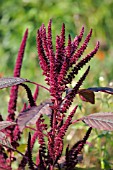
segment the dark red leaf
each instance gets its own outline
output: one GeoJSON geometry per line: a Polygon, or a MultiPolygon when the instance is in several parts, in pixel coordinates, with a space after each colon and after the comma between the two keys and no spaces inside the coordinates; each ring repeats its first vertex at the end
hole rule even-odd
{"type": "Polygon", "coordinates": [[[90,102],[92,104],[96,103],[95,102],[95,95],[93,91],[86,89],[80,89],[78,92],[79,95],[82,100],[86,102],[90,102]]]}

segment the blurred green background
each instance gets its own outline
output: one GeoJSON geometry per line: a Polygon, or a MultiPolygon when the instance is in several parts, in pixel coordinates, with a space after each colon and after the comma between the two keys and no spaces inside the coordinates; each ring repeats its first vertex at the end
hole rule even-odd
{"type": "MultiPolygon", "coordinates": [[[[73,38],[78,34],[82,26],[85,26],[85,31],[84,38],[92,27],[93,31],[93,35],[88,47],[87,52],[90,52],[94,47],[97,41],[99,40],[101,45],[99,51],[94,58],[90,63],[91,67],[91,70],[84,84],[84,88],[95,86],[108,86],[113,87],[113,20],[113,0],[46,0],[0,0],[0,63],[0,77],[13,76],[13,70],[16,58],[23,34],[28,27],[29,31],[29,37],[27,43],[24,59],[21,75],[21,77],[29,79],[45,85],[44,79],[41,74],[36,47],[36,33],[38,29],[41,25],[43,23],[47,26],[49,19],[52,18],[53,20],[52,31],[53,29],[53,42],[55,46],[55,36],[60,33],[62,23],[65,23],[66,27],[66,37],[70,33],[73,38]]],[[[84,150],[84,160],[82,164],[83,167],[90,167],[95,165],[99,168],[108,169],[113,167],[113,159],[112,161],[113,153],[113,141],[112,143],[113,135],[111,132],[105,132],[93,130],[93,132],[89,140],[92,142],[91,146],[87,145],[84,150]]],[[[113,97],[110,95],[96,94],[96,103],[93,107],[91,104],[82,102],[77,99],[77,102],[79,102],[79,111],[82,115],[96,112],[101,111],[112,111],[113,107],[113,97]]],[[[78,128],[78,132],[74,126],[68,133],[66,140],[73,144],[72,138],[78,139],[82,135],[84,134],[84,126],[79,124],[76,128],[78,128]]],[[[4,90],[0,91],[1,98],[0,107],[1,108],[0,112],[6,116],[7,110],[7,105],[9,98],[9,88],[4,90]]],[[[19,95],[20,95],[18,102],[21,105],[22,102],[26,101],[26,97],[24,92],[20,91],[19,95]]],[[[42,101],[48,97],[48,95],[43,89],[40,93],[39,101],[42,101]]],[[[34,90],[34,86],[31,86],[32,90],[34,90]]]]}

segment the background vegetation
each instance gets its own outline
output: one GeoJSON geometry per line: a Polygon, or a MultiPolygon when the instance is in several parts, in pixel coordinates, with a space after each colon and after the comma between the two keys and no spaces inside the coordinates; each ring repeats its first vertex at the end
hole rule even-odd
{"type": "MultiPolygon", "coordinates": [[[[55,35],[60,33],[61,26],[63,22],[66,24],[66,36],[70,33],[73,38],[78,34],[83,24],[85,27],[85,35],[89,32],[90,28],[93,28],[93,35],[89,47],[86,52],[89,52],[93,48],[97,40],[99,40],[101,44],[100,49],[96,56],[91,62],[91,70],[89,75],[84,84],[84,88],[95,86],[108,86],[113,87],[113,38],[112,34],[113,28],[113,1],[111,0],[61,0],[4,0],[0,0],[0,63],[1,61],[0,70],[0,76],[13,76],[13,69],[15,61],[21,40],[24,32],[27,27],[29,30],[29,38],[27,44],[21,76],[22,77],[35,81],[42,84],[45,84],[44,79],[41,74],[36,47],[36,34],[37,30],[43,22],[46,26],[50,18],[54,19],[53,20],[53,40],[55,45],[55,35]]],[[[113,168],[113,159],[112,161],[113,153],[113,141],[113,132],[105,132],[93,130],[93,132],[89,140],[91,143],[87,145],[84,150],[84,159],[82,163],[82,167],[91,167],[95,166],[99,168],[108,169],[113,168]]],[[[76,99],[76,101],[79,105],[79,112],[78,116],[91,113],[103,111],[113,111],[113,97],[110,95],[96,94],[96,104],[92,105],[88,103],[81,102],[80,100],[76,99]]],[[[79,124],[75,127],[74,125],[70,130],[67,135],[66,142],[73,144],[73,140],[77,140],[81,138],[84,134],[85,130],[83,124],[79,124]]],[[[0,112],[5,116],[7,112],[7,106],[8,100],[9,90],[5,89],[5,90],[0,91],[0,112]]],[[[45,91],[41,89],[40,96],[36,102],[42,101],[48,97],[45,91]]],[[[20,90],[20,97],[18,101],[18,106],[27,99],[24,96],[24,91],[20,90]]],[[[34,86],[32,86],[32,90],[34,90],[34,86]]]]}

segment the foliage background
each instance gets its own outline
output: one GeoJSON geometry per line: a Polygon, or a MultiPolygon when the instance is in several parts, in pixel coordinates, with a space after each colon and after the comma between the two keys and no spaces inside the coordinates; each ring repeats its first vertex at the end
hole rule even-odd
{"type": "MultiPolygon", "coordinates": [[[[70,33],[73,38],[78,34],[83,24],[85,27],[85,36],[89,32],[90,28],[93,28],[93,35],[91,41],[87,50],[87,52],[91,51],[95,44],[98,39],[101,44],[100,49],[94,59],[90,62],[91,68],[90,74],[84,84],[85,89],[86,88],[94,86],[113,86],[113,46],[112,48],[113,40],[112,32],[113,30],[113,1],[111,0],[61,0],[4,0],[0,0],[0,59],[1,63],[0,68],[0,76],[12,76],[15,61],[21,40],[24,32],[27,27],[29,30],[29,38],[27,43],[21,76],[22,77],[35,81],[42,84],[45,84],[43,76],[41,75],[41,71],[39,67],[39,63],[36,48],[36,34],[37,30],[43,22],[46,26],[50,18],[54,19],[53,20],[53,40],[55,45],[55,35],[60,33],[61,26],[63,22],[66,24],[66,37],[70,33]]],[[[100,168],[106,169],[113,168],[112,151],[113,141],[112,143],[113,136],[113,132],[105,132],[93,130],[93,132],[89,140],[91,143],[90,145],[86,145],[84,152],[84,160],[82,164],[83,167],[91,167],[96,165],[99,169],[100,168]]],[[[79,107],[78,116],[84,115],[100,111],[112,111],[113,107],[113,97],[110,95],[96,94],[96,103],[93,107],[91,104],[82,102],[77,98],[75,102],[79,103],[79,107]]],[[[67,135],[66,142],[73,144],[73,140],[77,140],[81,138],[84,134],[85,130],[84,124],[80,124],[71,128],[67,135]]],[[[1,110],[0,111],[5,117],[7,114],[7,105],[9,98],[9,91],[8,89],[0,91],[0,99],[1,97],[0,106],[1,110]]],[[[26,97],[24,91],[20,90],[19,94],[18,105],[21,110],[21,104],[26,101],[26,97]]],[[[48,98],[48,94],[41,88],[40,96],[37,101],[37,103],[44,100],[44,99],[48,98]]],[[[31,85],[32,91],[34,90],[34,86],[31,85]]],[[[83,72],[81,70],[80,74],[83,72]]]]}

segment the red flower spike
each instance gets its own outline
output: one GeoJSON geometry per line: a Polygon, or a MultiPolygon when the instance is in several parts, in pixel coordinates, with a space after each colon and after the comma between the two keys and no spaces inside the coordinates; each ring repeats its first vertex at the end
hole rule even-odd
{"type": "Polygon", "coordinates": [[[97,52],[99,48],[99,43],[98,41],[93,51],[89,53],[86,57],[81,60],[79,61],[81,62],[79,62],[74,66],[72,70],[67,76],[68,77],[64,79],[65,84],[70,84],[75,77],[75,75],[77,75],[79,70],[86,64],[90,61],[97,52]]]}
{"type": "Polygon", "coordinates": [[[61,113],[62,113],[66,112],[68,108],[69,108],[72,103],[75,96],[76,96],[77,92],[78,91],[80,86],[81,86],[87,75],[89,71],[90,67],[88,67],[88,68],[80,79],[72,90],[68,93],[64,99],[63,104],[61,109],[61,113]]]}
{"type": "Polygon", "coordinates": [[[63,22],[62,27],[60,37],[60,42],[61,46],[60,44],[61,51],[62,53],[60,54],[64,56],[65,52],[65,24],[63,22]]]}
{"type": "MultiPolygon", "coordinates": [[[[20,73],[22,65],[22,64],[24,53],[25,48],[28,35],[28,29],[26,29],[25,33],[20,46],[20,49],[19,49],[17,58],[14,70],[14,77],[20,77],[20,73]]],[[[18,86],[13,86],[12,88],[11,86],[10,94],[10,98],[8,108],[9,116],[8,114],[7,120],[13,120],[11,121],[15,120],[15,116],[14,118],[15,114],[14,113],[16,110],[17,97],[18,93],[18,86]]]]}
{"type": "Polygon", "coordinates": [[[53,46],[52,41],[52,29],[51,31],[52,20],[50,19],[48,26],[48,35],[47,39],[48,49],[51,50],[52,56],[54,56],[53,46]]]}
{"type": "MultiPolygon", "coordinates": [[[[84,34],[84,27],[82,27],[82,28],[79,35],[75,37],[72,43],[71,44],[71,56],[72,56],[78,47],[80,42],[81,42],[82,38],[84,34]]],[[[67,46],[65,49],[67,50],[67,46]]]]}
{"type": "Polygon", "coordinates": [[[47,74],[49,71],[48,62],[46,56],[44,52],[42,41],[42,38],[40,30],[38,30],[37,35],[37,46],[38,54],[40,62],[40,65],[43,71],[43,73],[46,77],[47,75],[47,74]]]}
{"type": "Polygon", "coordinates": [[[65,44],[65,24],[63,22],[62,27],[60,36],[62,47],[64,50],[65,44]]]}
{"type": "Polygon", "coordinates": [[[57,78],[56,74],[57,76],[56,72],[55,57],[53,49],[52,40],[52,35],[51,31],[52,33],[51,28],[52,20],[50,20],[48,26],[48,36],[47,40],[48,38],[48,43],[49,55],[50,67],[50,71],[49,76],[50,80],[49,84],[50,82],[50,90],[51,96],[56,97],[57,91],[57,86],[58,88],[57,83],[57,78]]]}
{"type": "Polygon", "coordinates": [[[24,53],[25,48],[28,35],[28,30],[27,28],[23,37],[21,45],[18,53],[18,57],[17,58],[15,67],[14,72],[14,77],[20,77],[20,73],[22,65],[22,64],[24,53]]]}
{"type": "Polygon", "coordinates": [[[81,46],[73,56],[72,61],[71,59],[71,64],[75,64],[78,59],[80,58],[87,47],[88,44],[92,35],[92,28],[84,41],[83,45],[81,46]]]}
{"type": "MultiPolygon", "coordinates": [[[[64,60],[61,66],[61,68],[60,72],[58,76],[58,84],[62,84],[63,80],[65,77],[67,73],[67,71],[69,68],[69,64],[71,56],[71,36],[69,35],[68,41],[68,45],[66,51],[67,53],[65,58],[64,56],[64,59],[62,60],[64,60]]],[[[61,86],[61,88],[63,92],[63,88],[61,86]]],[[[60,86],[59,87],[60,89],[60,86]]],[[[65,86],[64,87],[65,89],[65,86]]]]}
{"type": "Polygon", "coordinates": [[[66,57],[64,61],[62,64],[62,65],[58,78],[58,83],[62,82],[65,77],[67,73],[68,64],[70,63],[68,63],[69,61],[66,57]]]}
{"type": "Polygon", "coordinates": [[[69,33],[68,40],[68,44],[66,52],[67,50],[67,57],[70,58],[71,56],[71,50],[72,52],[71,45],[72,47],[71,42],[71,37],[69,33]]]}
{"type": "Polygon", "coordinates": [[[63,144],[63,139],[68,128],[71,123],[73,117],[76,111],[77,107],[77,105],[72,111],[68,117],[65,122],[61,127],[59,130],[59,132],[55,139],[55,142],[54,147],[55,145],[54,150],[54,154],[56,158],[60,156],[62,152],[63,148],[62,142],[63,144]]]}
{"type": "Polygon", "coordinates": [[[55,54],[56,60],[56,71],[59,75],[59,71],[61,70],[61,67],[64,61],[65,57],[65,24],[63,24],[62,27],[60,36],[57,35],[56,38],[56,56],[55,54]]]}
{"type": "Polygon", "coordinates": [[[56,66],[57,70],[56,68],[57,75],[58,74],[61,68],[61,67],[63,60],[64,60],[62,55],[61,54],[61,49],[60,38],[57,34],[56,39],[56,51],[55,58],[56,66]]]}
{"type": "MultiPolygon", "coordinates": [[[[42,38],[43,46],[47,57],[49,60],[49,51],[47,43],[47,40],[46,29],[43,23],[42,26],[42,38]]],[[[49,61],[48,60],[48,62],[49,62],[49,61]]]]}
{"type": "Polygon", "coordinates": [[[55,70],[56,70],[55,65],[55,59],[53,55],[52,57],[52,52],[50,49],[49,53],[50,52],[49,56],[50,54],[50,83],[49,81],[50,85],[50,90],[51,96],[55,97],[56,99],[57,91],[57,86],[58,88],[57,83],[57,78],[55,70]]]}
{"type": "MultiPolygon", "coordinates": [[[[84,65],[90,61],[97,52],[99,48],[99,42],[97,42],[97,43],[93,51],[92,51],[84,58],[79,62],[76,64],[76,68],[78,68],[76,70],[80,70],[84,65]]],[[[73,72],[75,73],[75,71],[73,72]]],[[[77,71],[76,72],[79,73],[77,71]]]]}
{"type": "Polygon", "coordinates": [[[44,120],[42,119],[42,115],[37,121],[36,123],[37,129],[37,135],[38,141],[40,145],[39,149],[42,156],[45,157],[47,157],[45,155],[45,151],[46,147],[44,137],[43,131],[47,129],[47,127],[45,126],[48,126],[43,123],[44,120]]]}
{"type": "Polygon", "coordinates": [[[84,34],[84,26],[82,26],[80,33],[78,37],[78,40],[80,43],[84,34]]]}

